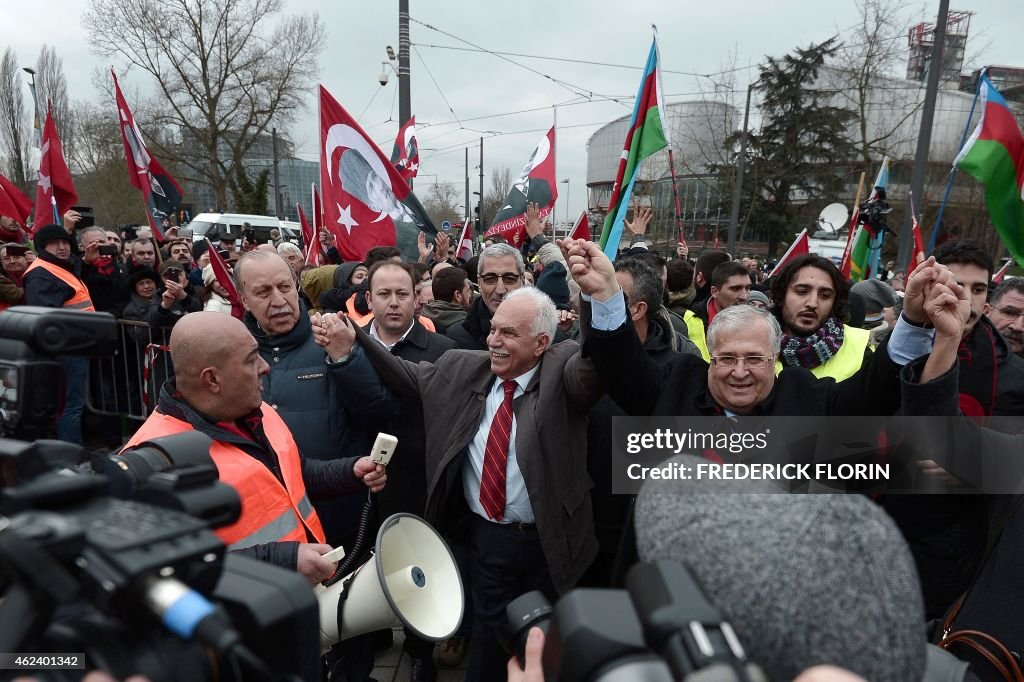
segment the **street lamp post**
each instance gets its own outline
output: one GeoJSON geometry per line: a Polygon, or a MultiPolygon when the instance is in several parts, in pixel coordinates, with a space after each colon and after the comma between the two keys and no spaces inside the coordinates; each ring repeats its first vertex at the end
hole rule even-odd
{"type": "Polygon", "coordinates": [[[29,67],[23,67],[23,71],[29,74],[30,78],[29,86],[34,105],[34,129],[35,143],[37,148],[41,148],[41,134],[42,126],[39,117],[39,108],[35,81],[34,78],[36,71],[29,67]]]}

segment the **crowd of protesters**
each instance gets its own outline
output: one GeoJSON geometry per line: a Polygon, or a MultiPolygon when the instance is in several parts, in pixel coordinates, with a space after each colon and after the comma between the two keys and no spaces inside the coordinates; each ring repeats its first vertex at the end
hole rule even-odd
{"type": "MultiPolygon", "coordinates": [[[[122,322],[118,361],[105,364],[64,356],[65,393],[54,436],[102,449],[185,428],[204,431],[225,448],[215,460],[220,469],[241,458],[248,464],[235,471],[245,510],[260,504],[253,480],[280,488],[283,514],[299,516],[289,532],[275,536],[243,512],[243,526],[222,537],[232,548],[298,571],[314,582],[332,572],[320,549],[351,544],[357,530],[362,484],[377,492],[380,519],[399,511],[425,516],[452,546],[465,586],[466,616],[458,634],[438,648],[407,630],[404,642],[414,680],[436,680],[437,664],[453,666],[469,655],[467,679],[489,681],[522,674],[498,644],[508,602],[528,590],[539,589],[553,601],[574,587],[620,587],[625,569],[639,558],[634,530],[634,497],[612,494],[612,417],[628,415],[882,416],[925,413],[954,399],[950,410],[979,420],[1024,414],[1024,280],[1011,278],[993,287],[993,259],[973,241],[949,241],[908,273],[887,268],[884,278],[850,284],[830,259],[811,254],[791,259],[771,277],[765,261],[706,248],[694,260],[683,243],[668,260],[651,250],[645,234],[652,212],[642,208],[625,224],[633,239],[612,263],[592,242],[552,241],[531,204],[522,248],[487,239],[478,257],[459,259],[447,233],[420,239],[418,260],[406,262],[396,247],[373,247],[360,262],[343,262],[330,232],[318,237],[327,264],[310,265],[301,246],[279,239],[263,245],[216,234],[210,241],[233,273],[231,283],[218,278],[206,240],[180,239],[172,227],[159,243],[145,227],[128,233],[79,224],[74,210],[29,237],[17,222],[0,216],[0,310],[17,304],[109,313],[122,322]],[[378,431],[398,435],[399,447],[386,473],[362,457],[378,431]],[[103,407],[119,400],[143,407],[137,414],[103,407]]],[[[988,575],[983,590],[973,590],[978,574],[1013,564],[1001,559],[1021,545],[1018,505],[1004,497],[970,494],[890,495],[862,502],[885,511],[881,522],[899,529],[905,551],[891,571],[916,576],[913,584],[885,585],[906,597],[914,652],[895,648],[886,655],[824,654],[809,643],[792,643],[758,661],[771,672],[831,663],[869,679],[926,679],[926,624],[959,609],[954,628],[984,631],[1018,652],[1024,644],[1020,621],[984,607],[1005,598],[1018,614],[1024,595],[1010,575],[988,575]]],[[[384,633],[356,639],[326,657],[332,680],[366,680],[373,666],[373,650],[389,643],[384,633]]],[[[955,470],[935,466],[920,473],[955,492],[964,485],[955,470]]],[[[878,623],[865,623],[860,639],[902,638],[878,623]]],[[[983,655],[963,655],[989,680],[983,655]]],[[[869,546],[853,560],[875,562],[869,546]]]]}

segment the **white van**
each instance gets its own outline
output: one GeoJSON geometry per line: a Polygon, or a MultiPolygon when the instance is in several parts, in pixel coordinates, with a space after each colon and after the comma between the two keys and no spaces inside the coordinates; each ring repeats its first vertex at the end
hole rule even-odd
{"type": "Polygon", "coordinates": [[[228,234],[240,243],[243,235],[244,223],[248,223],[255,232],[258,243],[271,242],[270,231],[274,229],[279,230],[283,238],[288,240],[301,241],[301,231],[284,225],[276,217],[243,214],[225,213],[199,213],[186,227],[193,230],[193,241],[200,241],[207,237],[214,239],[218,235],[228,234]]]}

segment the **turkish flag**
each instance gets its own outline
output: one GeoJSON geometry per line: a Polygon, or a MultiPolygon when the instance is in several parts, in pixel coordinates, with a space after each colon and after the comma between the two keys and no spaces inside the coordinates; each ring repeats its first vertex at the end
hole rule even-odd
{"type": "Polygon", "coordinates": [[[418,257],[417,238],[421,231],[432,237],[437,232],[426,212],[399,172],[355,121],[321,85],[320,92],[320,166],[324,227],[335,235],[338,250],[345,261],[362,261],[369,250],[376,246],[397,246],[407,260],[415,261],[418,257]]]}
{"type": "Polygon", "coordinates": [[[49,103],[41,140],[40,159],[34,219],[31,232],[33,234],[41,227],[54,222],[52,211],[52,200],[56,201],[57,215],[61,216],[78,202],[78,197],[62,149],[62,145],[52,118],[49,103]]]}
{"type": "Polygon", "coordinates": [[[809,244],[807,231],[805,228],[797,237],[787,251],[778,262],[775,267],[771,272],[769,276],[775,276],[786,263],[801,255],[809,254],[809,244]]]}
{"type": "Polygon", "coordinates": [[[415,135],[415,116],[412,116],[400,129],[392,152],[391,161],[404,179],[408,180],[416,177],[419,165],[418,145],[415,135]]]}
{"type": "Polygon", "coordinates": [[[553,126],[541,140],[517,178],[486,232],[485,237],[499,235],[509,243],[517,247],[521,246],[525,237],[526,212],[527,204],[536,203],[540,208],[539,218],[542,222],[550,215],[558,195],[555,177],[555,131],[553,126]]]}
{"type": "Polygon", "coordinates": [[[585,209],[574,225],[570,234],[570,238],[576,240],[591,240],[591,234],[587,212],[585,209]]]}
{"type": "Polygon", "coordinates": [[[32,201],[8,179],[0,174],[0,216],[5,216],[16,220],[24,226],[32,210],[32,201]]]}
{"type": "Polygon", "coordinates": [[[122,93],[115,74],[111,71],[115,87],[115,96],[130,183],[141,191],[147,210],[148,224],[160,243],[164,241],[163,221],[176,212],[183,197],[183,193],[179,185],[163,168],[157,159],[150,154],[142,138],[141,133],[122,93]]]}

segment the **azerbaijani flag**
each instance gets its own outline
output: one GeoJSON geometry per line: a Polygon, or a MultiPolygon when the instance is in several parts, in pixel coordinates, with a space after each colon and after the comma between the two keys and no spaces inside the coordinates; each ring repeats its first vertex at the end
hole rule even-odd
{"type": "MultiPolygon", "coordinates": [[[[879,234],[873,241],[870,231],[863,225],[858,225],[853,240],[853,246],[850,259],[850,279],[852,284],[871,277],[873,273],[877,272],[883,234],[879,234]]],[[[876,189],[880,187],[888,191],[889,179],[889,159],[885,156],[871,191],[869,201],[877,200],[878,194],[876,189]]]]}
{"type": "Polygon", "coordinates": [[[985,198],[990,218],[1001,239],[1018,264],[1024,264],[1024,137],[1005,100],[984,74],[979,80],[980,95],[982,103],[980,122],[954,161],[954,165],[970,174],[985,186],[985,198]]]}
{"type": "Polygon", "coordinates": [[[658,69],[658,46],[656,35],[650,49],[631,119],[610,200],[607,214],[600,237],[599,245],[608,257],[614,261],[617,252],[634,184],[642,162],[653,154],[668,146],[667,127],[663,118],[664,107],[661,100],[660,75],[658,69]]]}

